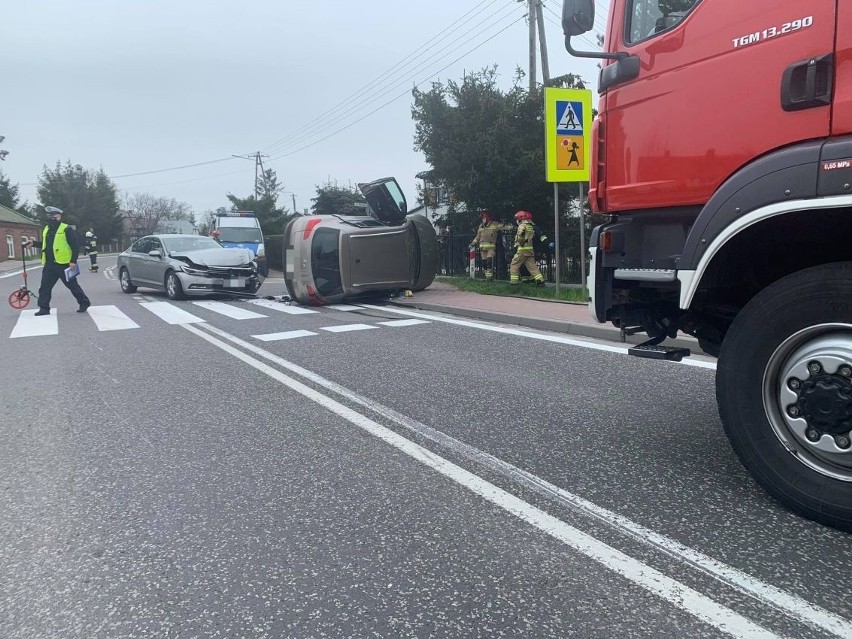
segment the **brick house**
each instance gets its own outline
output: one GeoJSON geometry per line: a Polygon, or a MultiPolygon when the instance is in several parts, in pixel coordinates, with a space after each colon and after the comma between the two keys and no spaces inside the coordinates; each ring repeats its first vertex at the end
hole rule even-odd
{"type": "MultiPolygon", "coordinates": [[[[22,244],[22,238],[38,239],[41,232],[41,226],[11,209],[0,205],[0,262],[10,259],[21,259],[22,244]]],[[[38,254],[39,250],[34,248],[26,249],[27,254],[32,255],[38,254]]]]}

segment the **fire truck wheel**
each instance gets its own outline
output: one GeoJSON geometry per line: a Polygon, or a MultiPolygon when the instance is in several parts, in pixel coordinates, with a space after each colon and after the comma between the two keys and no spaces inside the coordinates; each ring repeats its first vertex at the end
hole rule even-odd
{"type": "Polygon", "coordinates": [[[739,459],[767,491],[792,510],[808,518],[843,530],[852,531],[852,261],[808,268],[781,279],[760,292],[738,314],[722,344],[717,371],[717,398],[724,429],[739,459]]]}

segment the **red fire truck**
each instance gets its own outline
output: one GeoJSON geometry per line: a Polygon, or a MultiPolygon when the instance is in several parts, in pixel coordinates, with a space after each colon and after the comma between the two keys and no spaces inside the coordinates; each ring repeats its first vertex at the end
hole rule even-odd
{"type": "Polygon", "coordinates": [[[608,321],[628,332],[645,332],[650,339],[631,354],[662,359],[678,359],[688,354],[664,343],[680,331],[695,336],[702,350],[718,358],[716,380],[718,405],[725,431],[741,461],[769,493],[800,514],[832,526],[852,531],[852,2],[840,0],[611,0],[603,53],[576,51],[570,40],[594,26],[595,0],[564,0],[563,21],[567,50],[575,56],[601,58],[598,115],[594,124],[590,203],[610,220],[594,230],[590,244],[590,308],[600,322],[608,321]]]}

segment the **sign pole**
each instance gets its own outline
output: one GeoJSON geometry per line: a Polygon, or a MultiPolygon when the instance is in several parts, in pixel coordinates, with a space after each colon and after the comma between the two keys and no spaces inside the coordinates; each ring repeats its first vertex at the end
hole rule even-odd
{"type": "Polygon", "coordinates": [[[555,284],[557,298],[560,294],[561,278],[561,260],[560,245],[559,222],[559,198],[558,183],[553,182],[554,192],[554,220],[555,242],[555,284]]]}
{"type": "Polygon", "coordinates": [[[579,208],[580,214],[579,218],[580,222],[580,251],[581,273],[581,278],[583,290],[585,291],[587,283],[586,278],[586,261],[585,238],[585,226],[584,203],[584,194],[583,183],[579,182],[579,208]]]}

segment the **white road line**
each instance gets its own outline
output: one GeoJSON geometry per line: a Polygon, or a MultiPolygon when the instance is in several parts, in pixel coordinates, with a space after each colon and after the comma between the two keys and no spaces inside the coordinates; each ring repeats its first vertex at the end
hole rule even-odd
{"type": "MultiPolygon", "coordinates": [[[[0,275],[0,279],[13,277],[18,276],[22,276],[23,272],[23,267],[21,269],[6,273],[0,275]]],[[[27,270],[28,274],[31,272],[42,268],[42,266],[39,262],[38,264],[28,265],[27,270]]]]}
{"type": "Polygon", "coordinates": [[[425,320],[413,319],[407,320],[399,320],[378,322],[378,324],[385,326],[394,327],[404,327],[431,323],[425,320]]]}
{"type": "Polygon", "coordinates": [[[220,302],[212,301],[194,301],[193,304],[228,317],[239,320],[265,318],[268,316],[239,307],[220,302]]]}
{"type": "Polygon", "coordinates": [[[90,306],[87,312],[95,323],[99,331],[107,331],[133,329],[140,327],[136,323],[114,305],[90,306]]]}
{"type": "Polygon", "coordinates": [[[736,637],[750,638],[777,637],[777,635],[682,583],[667,576],[648,565],[567,524],[425,448],[407,439],[352,409],[286,375],[196,327],[186,325],[184,328],[273,379],[306,397],[449,479],[468,489],[482,498],[595,561],[628,580],[726,634],[736,637]]]}
{"type": "Polygon", "coordinates": [[[143,302],[140,305],[170,324],[179,324],[202,323],[204,320],[185,311],[167,302],[143,302]]]}
{"type": "MultiPolygon", "coordinates": [[[[364,304],[364,308],[388,312],[435,321],[511,335],[524,337],[596,350],[613,353],[627,355],[627,347],[619,347],[571,338],[532,332],[520,329],[515,329],[490,325],[472,321],[444,317],[409,311],[392,307],[364,304]]],[[[699,360],[691,360],[687,358],[679,362],[670,363],[714,370],[716,369],[716,363],[699,360]]]]}
{"type": "Polygon", "coordinates": [[[203,328],[271,362],[359,405],[374,411],[409,431],[485,465],[508,479],[517,482],[545,497],[556,497],[561,505],[572,507],[608,525],[617,531],[674,557],[748,596],[780,612],[809,626],[822,629],[838,637],[852,639],[852,621],[846,619],[797,596],[786,592],[668,537],[645,527],[619,514],[601,507],[577,495],[558,487],[526,471],[397,412],[370,399],[361,396],[315,373],[206,323],[203,328]]]}
{"type": "Polygon", "coordinates": [[[50,315],[35,317],[35,310],[23,310],[20,314],[11,334],[9,338],[15,338],[41,336],[54,335],[58,334],[58,321],[55,308],[50,315]]]}
{"type": "Polygon", "coordinates": [[[266,308],[293,315],[308,314],[318,313],[318,311],[294,305],[289,305],[284,303],[261,299],[249,300],[250,303],[266,308]]]}
{"type": "Polygon", "coordinates": [[[361,310],[362,307],[358,306],[342,304],[337,304],[333,305],[328,305],[324,307],[326,308],[345,312],[361,310]]]}
{"type": "Polygon", "coordinates": [[[322,330],[334,333],[338,333],[356,331],[374,329],[379,328],[376,326],[365,324],[346,324],[348,325],[343,325],[320,327],[320,330],[322,330]]]}
{"type": "Polygon", "coordinates": [[[275,341],[286,340],[317,335],[317,333],[305,330],[296,330],[292,331],[256,335],[252,335],[253,338],[263,341],[275,341]]]}

